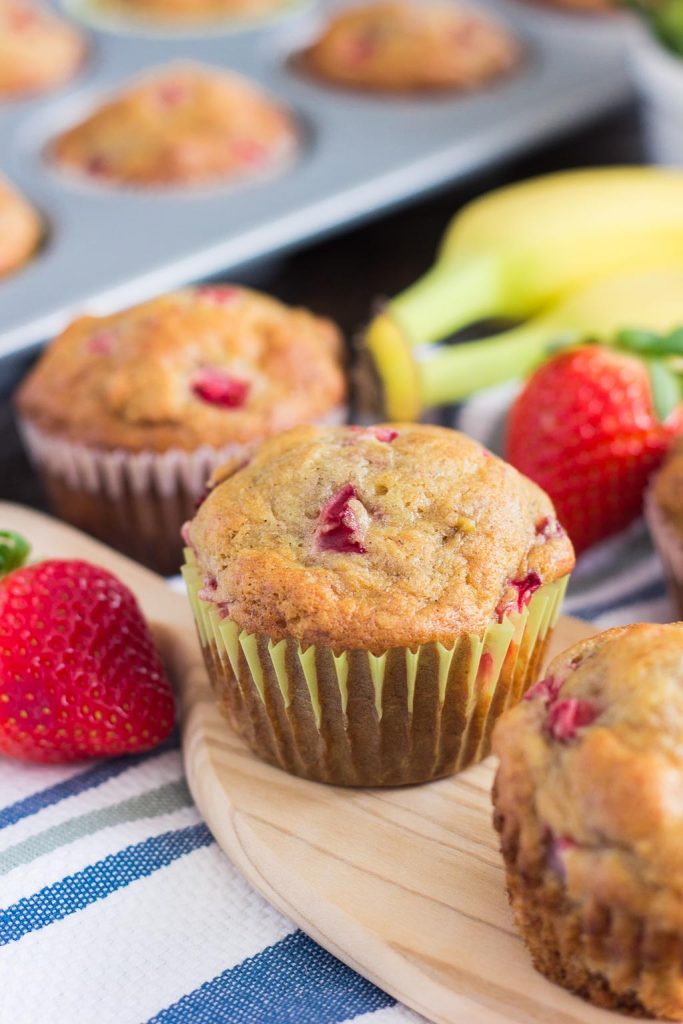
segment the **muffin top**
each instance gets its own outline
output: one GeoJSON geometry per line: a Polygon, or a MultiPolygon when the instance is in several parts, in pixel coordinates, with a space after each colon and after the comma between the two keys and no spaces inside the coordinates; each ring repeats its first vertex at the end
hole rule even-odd
{"type": "Polygon", "coordinates": [[[497,791],[498,810],[522,821],[520,850],[532,850],[539,827],[546,836],[550,865],[566,880],[570,895],[579,900],[595,894],[603,902],[617,906],[626,904],[632,911],[674,913],[679,927],[683,924],[683,772],[683,623],[664,625],[647,624],[613,629],[570,648],[550,665],[546,678],[529,692],[525,700],[501,719],[494,734],[494,750],[501,760],[497,791]],[[675,890],[677,903],[670,903],[670,890],[675,890]]]}
{"type": "Polygon", "coordinates": [[[151,20],[166,24],[174,22],[188,23],[264,14],[275,11],[284,6],[283,0],[106,0],[107,8],[141,20],[151,20]]]}
{"type": "Polygon", "coordinates": [[[42,232],[42,227],[40,217],[30,204],[14,190],[6,180],[0,177],[0,276],[11,272],[26,262],[38,246],[42,232]]]}
{"type": "Polygon", "coordinates": [[[683,438],[674,442],[668,454],[662,467],[653,479],[650,489],[650,497],[672,527],[683,535],[683,438]]]}
{"type": "Polygon", "coordinates": [[[489,18],[440,2],[413,3],[402,0],[381,0],[374,3],[346,9],[335,15],[313,44],[301,55],[302,65],[312,73],[338,84],[374,90],[404,92],[474,88],[510,71],[519,61],[520,48],[509,32],[489,18]]]}
{"type": "Polygon", "coordinates": [[[570,541],[555,519],[551,501],[538,487],[469,438],[446,428],[409,424],[370,427],[298,428],[265,443],[246,466],[230,466],[216,474],[216,484],[185,531],[206,580],[203,596],[217,603],[242,629],[279,639],[287,636],[337,649],[362,648],[380,652],[388,648],[437,641],[450,645],[457,636],[482,631],[490,622],[524,605],[539,586],[571,571],[574,560],[570,541]]]}
{"type": "Polygon", "coordinates": [[[55,139],[49,148],[52,160],[68,170],[111,184],[185,186],[232,180],[281,169],[296,150],[297,136],[294,120],[284,109],[239,75],[191,64],[173,64],[143,77],[55,139]]]}
{"type": "Polygon", "coordinates": [[[342,345],[340,334],[331,322],[241,287],[215,285],[184,290],[104,318],[85,316],[73,322],[45,351],[18,391],[19,413],[42,431],[89,446],[162,451],[173,448],[193,450],[204,444],[218,448],[234,443],[251,443],[296,424],[325,417],[345,399],[345,378],[341,367],[342,345]]]}
{"type": "Polygon", "coordinates": [[[83,59],[85,48],[82,36],[72,27],[44,8],[40,8],[25,0],[0,0],[0,100],[17,98],[46,90],[64,83],[76,73],[83,59]]]}

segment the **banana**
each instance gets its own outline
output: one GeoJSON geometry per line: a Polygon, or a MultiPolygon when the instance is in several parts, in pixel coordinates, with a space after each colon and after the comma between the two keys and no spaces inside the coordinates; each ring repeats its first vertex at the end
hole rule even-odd
{"type": "Polygon", "coordinates": [[[624,328],[636,328],[663,333],[683,324],[683,266],[622,275],[595,282],[558,302],[552,309],[544,311],[521,326],[486,338],[450,346],[412,350],[404,346],[400,350],[404,357],[402,387],[388,386],[383,394],[387,418],[398,420],[416,419],[424,408],[457,401],[476,390],[527,374],[546,355],[553,344],[569,344],[587,340],[608,343],[624,328]]]}
{"type": "Polygon", "coordinates": [[[597,278],[624,272],[683,264],[683,171],[649,167],[615,167],[563,172],[534,179],[497,190],[469,204],[454,219],[446,232],[436,264],[417,282],[387,304],[366,330],[365,345],[383,380],[396,373],[395,391],[404,391],[410,362],[405,349],[437,342],[467,324],[490,317],[523,319],[597,278]]]}

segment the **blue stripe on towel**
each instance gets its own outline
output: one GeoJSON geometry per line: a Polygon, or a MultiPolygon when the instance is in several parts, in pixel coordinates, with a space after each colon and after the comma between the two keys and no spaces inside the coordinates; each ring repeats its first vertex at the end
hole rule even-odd
{"type": "Polygon", "coordinates": [[[572,608],[571,614],[590,621],[603,615],[632,605],[660,599],[666,596],[666,587],[663,580],[655,580],[628,594],[621,599],[593,603],[584,605],[578,608],[572,608]]]}
{"type": "Polygon", "coordinates": [[[395,1000],[323,949],[302,932],[297,931],[204,984],[152,1018],[147,1024],[333,1024],[394,1005],[395,1000]]]}
{"type": "Polygon", "coordinates": [[[13,825],[19,821],[63,800],[99,786],[144,761],[168,751],[179,747],[179,736],[175,732],[170,738],[153,750],[142,754],[123,757],[101,762],[58,783],[28,796],[12,804],[0,809],[0,829],[13,825]]]}
{"type": "Polygon", "coordinates": [[[214,841],[205,825],[201,823],[153,836],[126,848],[52,884],[0,911],[0,946],[20,939],[25,935],[54,923],[123,888],[138,879],[149,875],[197,849],[208,845],[214,841]]]}

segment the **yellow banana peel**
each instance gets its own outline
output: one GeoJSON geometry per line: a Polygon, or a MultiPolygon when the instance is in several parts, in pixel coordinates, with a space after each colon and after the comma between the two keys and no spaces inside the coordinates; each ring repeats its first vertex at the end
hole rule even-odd
{"type": "Polygon", "coordinates": [[[519,327],[471,342],[448,346],[412,349],[404,343],[399,332],[388,334],[380,324],[380,339],[386,346],[385,365],[391,365],[391,351],[400,352],[399,373],[380,374],[384,387],[385,412],[388,418],[399,420],[416,419],[423,409],[460,400],[475,391],[526,374],[551,351],[553,345],[587,340],[610,343],[623,328],[634,328],[665,333],[683,324],[683,265],[646,272],[632,272],[598,281],[576,291],[519,327]]]}

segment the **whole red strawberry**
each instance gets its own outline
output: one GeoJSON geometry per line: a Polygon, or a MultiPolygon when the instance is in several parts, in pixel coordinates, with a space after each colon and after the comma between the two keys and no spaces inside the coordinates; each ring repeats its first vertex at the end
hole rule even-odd
{"type": "MultiPolygon", "coordinates": [[[[109,572],[83,561],[51,560],[13,570],[0,581],[0,752],[22,759],[55,763],[105,755],[115,755],[152,748],[169,735],[174,723],[174,699],[159,655],[133,594],[109,572]]],[[[12,535],[4,534],[0,549],[0,562],[12,543],[12,535]]]]}
{"type": "MultiPolygon", "coordinates": [[[[577,553],[627,526],[641,511],[643,494],[648,478],[661,461],[674,435],[683,428],[683,413],[677,379],[662,363],[611,348],[592,345],[570,350],[556,356],[536,370],[513,405],[507,424],[506,457],[515,467],[539,484],[554,501],[558,517],[569,534],[577,553]]],[[[632,332],[638,344],[653,336],[632,332]]]]}

